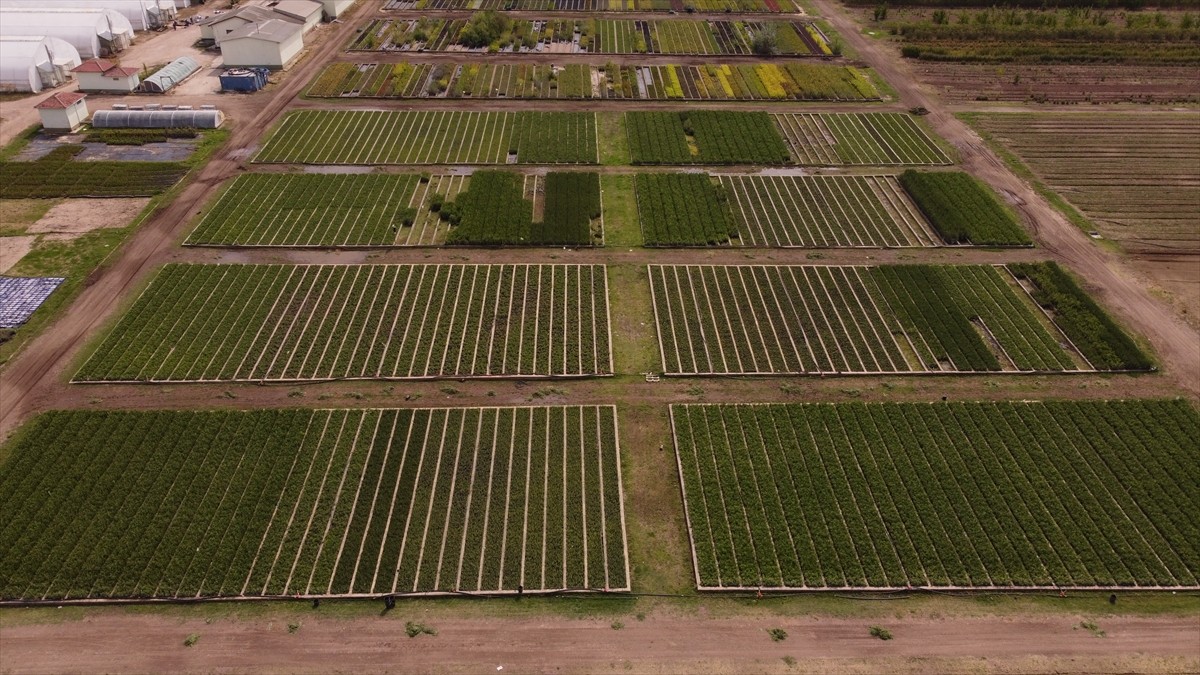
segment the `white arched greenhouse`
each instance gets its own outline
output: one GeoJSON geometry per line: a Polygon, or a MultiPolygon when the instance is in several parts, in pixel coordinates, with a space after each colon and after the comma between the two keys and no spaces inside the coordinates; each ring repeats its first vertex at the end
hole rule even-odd
{"type": "Polygon", "coordinates": [[[15,8],[0,4],[0,28],[6,35],[23,35],[46,36],[60,39],[72,45],[83,59],[94,58],[118,52],[128,46],[133,39],[133,29],[129,21],[121,14],[109,9],[57,9],[15,8]]]}
{"type": "Polygon", "coordinates": [[[0,36],[0,91],[39,92],[44,88],[55,87],[64,83],[70,79],[72,69],[80,65],[81,59],[78,51],[69,43],[58,38],[42,36],[0,36]]]}
{"type": "Polygon", "coordinates": [[[183,56],[174,60],[142,81],[141,86],[142,91],[154,93],[164,93],[178,84],[194,73],[200,70],[199,64],[189,56],[183,56]]]}
{"type": "Polygon", "coordinates": [[[168,24],[177,14],[173,0],[0,0],[0,7],[63,9],[108,9],[118,12],[128,20],[134,31],[147,30],[168,24]]]}
{"type": "Polygon", "coordinates": [[[102,110],[93,112],[92,124],[94,128],[187,128],[214,129],[220,127],[224,120],[224,114],[218,110],[162,110],[154,111],[132,110],[102,110]]]}

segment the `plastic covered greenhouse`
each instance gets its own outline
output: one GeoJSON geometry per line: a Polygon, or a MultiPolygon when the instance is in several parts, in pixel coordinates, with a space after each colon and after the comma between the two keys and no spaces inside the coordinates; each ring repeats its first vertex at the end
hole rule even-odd
{"type": "Polygon", "coordinates": [[[41,36],[26,36],[20,37],[0,36],[0,91],[39,92],[44,88],[58,86],[70,79],[70,71],[81,63],[79,52],[69,43],[58,38],[41,36]]]}
{"type": "Polygon", "coordinates": [[[56,9],[18,8],[1,5],[0,10],[0,29],[7,35],[47,36],[61,39],[75,47],[82,59],[94,58],[121,51],[133,41],[133,29],[129,21],[120,13],[107,9],[56,9]]]}
{"type": "Polygon", "coordinates": [[[190,128],[213,129],[220,127],[224,120],[224,114],[218,110],[165,110],[155,111],[133,110],[101,110],[93,113],[91,125],[95,128],[190,128]]]}
{"type": "Polygon", "coordinates": [[[176,59],[143,80],[141,86],[143,91],[158,93],[166,92],[200,69],[199,63],[190,57],[184,56],[176,59]]]}

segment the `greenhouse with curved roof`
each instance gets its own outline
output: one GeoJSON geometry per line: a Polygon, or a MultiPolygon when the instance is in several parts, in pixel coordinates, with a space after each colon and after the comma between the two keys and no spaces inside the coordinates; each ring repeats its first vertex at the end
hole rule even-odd
{"type": "Polygon", "coordinates": [[[72,45],[83,59],[98,57],[121,51],[132,42],[134,31],[129,21],[121,14],[110,9],[57,9],[8,7],[0,5],[0,29],[7,35],[46,36],[60,39],[72,45]]]}
{"type": "Polygon", "coordinates": [[[69,80],[71,70],[80,65],[81,59],[78,50],[68,42],[55,37],[39,36],[0,36],[0,91],[29,92],[39,92],[43,89],[58,86],[69,80]]]}

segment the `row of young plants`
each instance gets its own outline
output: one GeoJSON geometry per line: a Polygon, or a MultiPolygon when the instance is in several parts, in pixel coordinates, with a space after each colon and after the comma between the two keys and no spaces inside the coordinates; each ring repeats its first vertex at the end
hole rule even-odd
{"type": "Polygon", "coordinates": [[[555,112],[375,111],[303,110],[289,113],[268,139],[253,161],[269,163],[344,164],[495,164],[515,163],[536,164],[579,163],[592,164],[597,162],[596,120],[593,113],[555,112]]]}
{"type": "Polygon", "coordinates": [[[502,171],[479,171],[472,175],[470,188],[452,201],[430,204],[454,228],[446,239],[448,244],[481,245],[559,245],[586,246],[595,244],[600,237],[593,235],[592,223],[601,217],[599,174],[588,172],[550,172],[543,178],[502,171]],[[543,211],[541,219],[535,221],[533,200],[526,198],[530,182],[542,191],[543,211]]]}
{"type": "Polygon", "coordinates": [[[71,144],[58,147],[37,161],[0,161],[0,199],[81,197],[135,197],[152,196],[164,191],[180,180],[188,171],[189,165],[179,162],[133,161],[77,161],[74,157],[84,151],[84,146],[71,144]]]}
{"type": "Polygon", "coordinates": [[[417,210],[411,204],[415,192],[427,177],[414,174],[273,174],[245,173],[236,177],[207,212],[186,243],[206,245],[261,246],[371,246],[390,245],[397,239],[397,229],[412,226],[417,210]]]}
{"type": "Polygon", "coordinates": [[[798,11],[792,0],[385,0],[384,9],[408,11],[419,10],[472,10],[549,11],[617,12],[624,11],[651,12],[702,12],[773,13],[798,11]]]}
{"type": "Polygon", "coordinates": [[[902,113],[877,112],[873,113],[775,113],[774,118],[790,148],[795,162],[802,165],[865,165],[872,166],[917,165],[937,165],[950,164],[951,160],[913,116],[902,113]]]}
{"type": "Polygon", "coordinates": [[[0,495],[17,507],[0,530],[0,540],[9,554],[0,559],[0,598],[7,600],[338,595],[423,591],[511,592],[565,589],[629,589],[613,407],[554,407],[546,408],[179,412],[56,411],[37,418],[10,443],[10,458],[0,470],[0,495]]]}
{"type": "Polygon", "coordinates": [[[977,179],[965,172],[922,172],[907,170],[899,176],[899,182],[947,244],[970,244],[982,246],[1031,246],[1032,242],[1012,213],[999,202],[994,194],[977,179]]]}
{"type": "Polygon", "coordinates": [[[1055,323],[1095,368],[1102,370],[1148,370],[1154,368],[1151,360],[1123,330],[1078,285],[1056,262],[1008,264],[1007,268],[1015,275],[1033,286],[1031,293],[1035,301],[1052,315],[1055,323]]]}
{"type": "Polygon", "coordinates": [[[714,589],[756,588],[949,587],[1195,586],[1200,560],[1191,541],[1197,526],[1183,516],[1192,483],[1179,470],[1179,462],[1200,438],[1200,416],[1184,401],[1090,401],[1033,403],[702,405],[672,405],[672,421],[699,587],[714,589]]]}
{"type": "Polygon", "coordinates": [[[605,270],[602,266],[525,265],[331,265],[309,266],[257,265],[167,265],[75,376],[77,381],[309,380],[314,379],[572,375],[611,374],[605,270]]]}
{"type": "Polygon", "coordinates": [[[764,112],[704,111],[681,112],[632,111],[625,114],[631,158],[634,165],[659,164],[761,164],[778,165],[790,163],[789,152],[770,115],[764,112]]]}
{"type": "Polygon", "coordinates": [[[864,73],[855,67],[797,62],[784,63],[704,65],[614,65],[567,64],[562,66],[539,64],[433,64],[429,63],[359,64],[341,62],[330,64],[318,75],[306,94],[311,97],[394,98],[433,98],[604,99],[641,100],[747,100],[864,101],[879,100],[879,93],[864,73]]]}
{"type": "Polygon", "coordinates": [[[707,174],[680,173],[639,173],[635,179],[635,193],[643,239],[646,246],[714,245],[726,243],[738,236],[737,226],[729,207],[727,194],[721,186],[715,184],[707,174]]]}

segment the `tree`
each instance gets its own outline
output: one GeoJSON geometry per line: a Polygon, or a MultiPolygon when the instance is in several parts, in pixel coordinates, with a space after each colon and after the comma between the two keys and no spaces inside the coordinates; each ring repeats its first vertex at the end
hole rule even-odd
{"type": "Polygon", "coordinates": [[[751,42],[751,47],[754,54],[761,55],[772,55],[778,52],[778,38],[776,32],[772,29],[764,28],[753,35],[751,42]]]}

